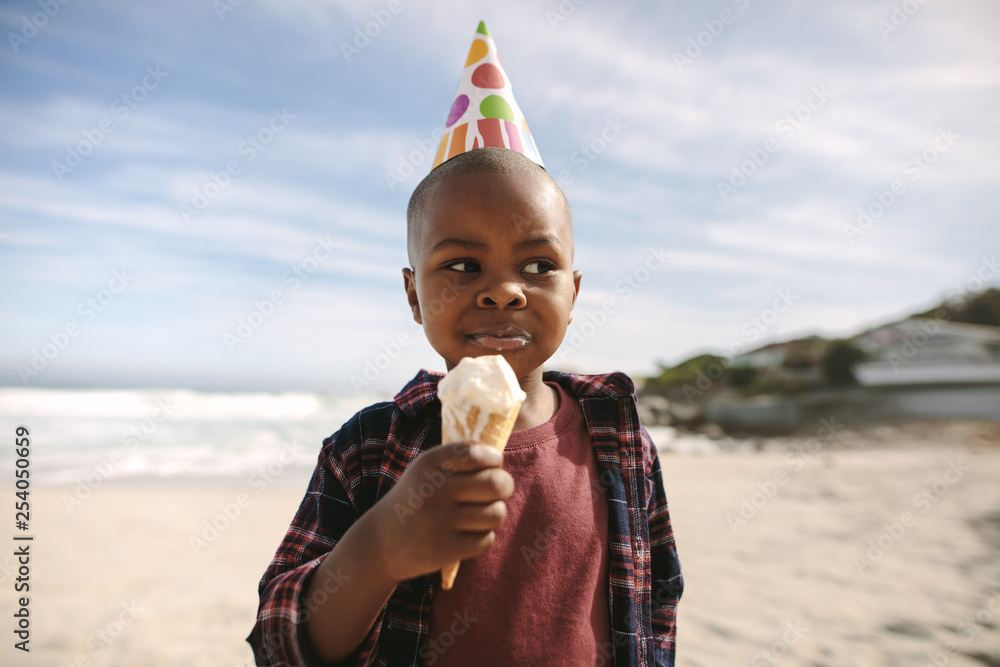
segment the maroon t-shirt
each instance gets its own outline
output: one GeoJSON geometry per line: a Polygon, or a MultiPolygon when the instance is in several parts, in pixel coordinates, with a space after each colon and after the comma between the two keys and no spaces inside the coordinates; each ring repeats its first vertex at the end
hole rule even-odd
{"type": "Polygon", "coordinates": [[[551,420],[537,427],[512,433],[504,452],[504,468],[514,477],[515,491],[507,503],[507,520],[496,532],[496,542],[485,554],[462,562],[452,591],[434,590],[429,639],[423,665],[436,667],[481,664],[543,664],[550,667],[589,665],[602,661],[610,644],[608,517],[607,499],[598,481],[600,472],[578,401],[557,384],[548,383],[558,391],[559,407],[551,420]]]}

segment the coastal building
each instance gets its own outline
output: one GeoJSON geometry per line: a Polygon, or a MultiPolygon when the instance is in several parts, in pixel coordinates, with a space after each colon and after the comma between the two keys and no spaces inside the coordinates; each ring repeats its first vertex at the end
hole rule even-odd
{"type": "Polygon", "coordinates": [[[1000,383],[1000,327],[926,319],[911,318],[878,327],[862,334],[855,339],[855,344],[869,359],[855,368],[855,374],[860,384],[868,386],[917,385],[955,385],[1000,383]]]}
{"type": "Polygon", "coordinates": [[[733,358],[731,370],[781,381],[770,390],[742,396],[738,391],[719,392],[706,400],[705,419],[721,425],[726,431],[772,433],[801,429],[832,416],[848,426],[932,419],[970,419],[1000,421],[1000,327],[918,318],[912,318],[880,326],[860,334],[851,341],[867,358],[852,368],[859,385],[851,387],[834,387],[821,381],[821,354],[816,354],[808,339],[772,344],[733,358]]]}

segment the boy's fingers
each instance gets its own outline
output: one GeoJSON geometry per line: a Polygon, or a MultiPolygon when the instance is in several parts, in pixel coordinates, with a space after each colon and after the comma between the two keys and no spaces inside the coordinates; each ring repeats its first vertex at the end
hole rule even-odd
{"type": "Polygon", "coordinates": [[[506,517],[506,504],[500,500],[484,505],[463,505],[456,509],[455,527],[460,531],[467,532],[483,532],[492,530],[502,525],[506,517]]]}
{"type": "Polygon", "coordinates": [[[491,447],[482,444],[470,443],[457,443],[455,444],[444,444],[429,450],[426,455],[432,459],[432,463],[437,467],[447,472],[466,472],[489,468],[493,468],[502,466],[503,457],[501,452],[491,447]]]}
{"type": "Polygon", "coordinates": [[[469,473],[456,475],[450,482],[450,490],[455,501],[461,503],[482,504],[508,499],[514,492],[514,481],[510,474],[499,468],[490,468],[469,473]]]}
{"type": "Polygon", "coordinates": [[[469,558],[480,555],[490,548],[495,541],[495,534],[492,530],[487,532],[469,532],[456,534],[453,538],[453,542],[456,551],[465,554],[461,558],[469,558]]]}

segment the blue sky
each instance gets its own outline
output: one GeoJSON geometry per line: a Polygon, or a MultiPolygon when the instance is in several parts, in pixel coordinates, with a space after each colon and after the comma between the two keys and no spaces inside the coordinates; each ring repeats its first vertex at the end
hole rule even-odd
{"type": "Polygon", "coordinates": [[[577,267],[584,276],[574,327],[552,366],[587,373],[620,369],[638,376],[700,352],[754,347],[795,334],[845,335],[931,305],[957,287],[998,284],[1000,149],[1000,6],[987,1],[711,2],[326,2],[231,0],[159,3],[34,1],[2,4],[0,182],[0,383],[19,386],[159,386],[392,393],[421,367],[443,368],[407,310],[400,271],[406,264],[404,211],[410,192],[430,168],[426,148],[441,127],[478,21],[485,18],[550,173],[562,183],[574,209],[577,267]]]}

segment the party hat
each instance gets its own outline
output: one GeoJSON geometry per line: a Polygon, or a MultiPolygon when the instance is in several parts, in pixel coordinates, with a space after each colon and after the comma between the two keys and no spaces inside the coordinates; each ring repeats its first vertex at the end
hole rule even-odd
{"type": "Polygon", "coordinates": [[[446,120],[445,129],[433,163],[432,169],[447,160],[474,149],[490,146],[504,147],[522,154],[538,164],[544,166],[524,116],[514,98],[510,82],[498,57],[496,46],[484,22],[480,22],[462,73],[458,88],[446,120]]]}

